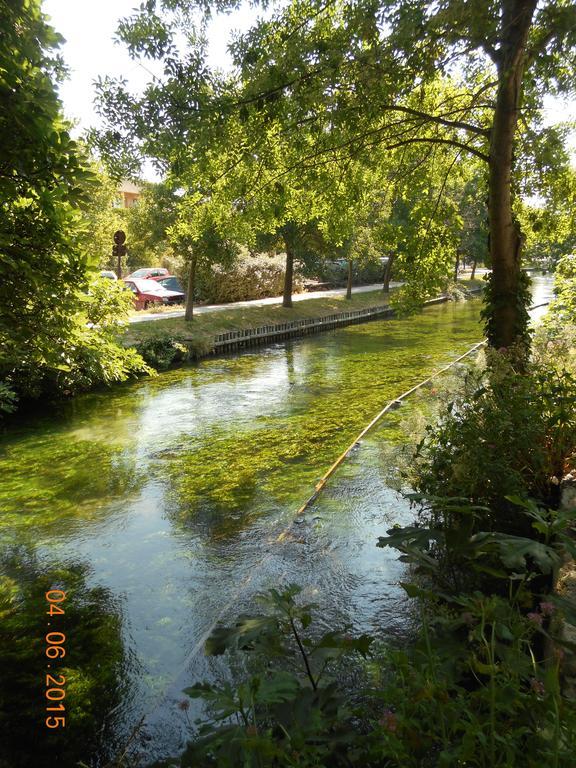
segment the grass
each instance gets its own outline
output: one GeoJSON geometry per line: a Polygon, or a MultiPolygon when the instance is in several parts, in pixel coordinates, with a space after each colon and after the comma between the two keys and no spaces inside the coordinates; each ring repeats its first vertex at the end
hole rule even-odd
{"type": "Polygon", "coordinates": [[[202,347],[211,342],[215,335],[232,330],[249,329],[307,318],[320,318],[324,316],[370,307],[383,306],[388,305],[388,297],[381,291],[377,291],[355,294],[349,302],[343,295],[295,302],[292,308],[288,309],[279,304],[263,306],[238,307],[227,310],[221,310],[196,315],[191,323],[186,321],[182,317],[140,322],[131,325],[127,328],[123,341],[125,345],[130,346],[149,339],[169,335],[185,342],[202,347]]]}
{"type": "MultiPolygon", "coordinates": [[[[261,306],[236,307],[228,310],[219,310],[195,315],[192,322],[185,321],[183,317],[147,321],[131,324],[126,330],[123,339],[124,346],[134,346],[141,342],[160,337],[170,336],[201,352],[211,348],[214,337],[218,334],[234,330],[246,330],[306,318],[321,318],[329,315],[371,307],[388,306],[388,296],[379,290],[353,294],[352,300],[346,300],[344,295],[296,301],[291,309],[285,308],[280,304],[261,306]]],[[[481,280],[459,280],[464,287],[473,288],[483,284],[481,280]]]]}

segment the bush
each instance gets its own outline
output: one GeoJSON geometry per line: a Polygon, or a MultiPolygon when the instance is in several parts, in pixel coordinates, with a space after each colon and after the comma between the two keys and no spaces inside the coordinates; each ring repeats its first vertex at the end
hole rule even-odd
{"type": "Polygon", "coordinates": [[[186,361],[190,359],[190,352],[187,346],[176,338],[171,336],[167,332],[153,337],[145,339],[137,344],[136,349],[137,353],[143,358],[148,365],[161,370],[167,369],[172,365],[177,363],[186,361]]]}
{"type": "Polygon", "coordinates": [[[424,437],[417,449],[409,479],[413,488],[425,497],[461,497],[488,508],[490,512],[478,517],[476,524],[486,530],[497,529],[517,533],[525,530],[526,521],[506,498],[511,495],[531,497],[556,508],[559,500],[559,484],[576,449],[576,377],[568,370],[557,371],[545,358],[532,362],[526,374],[517,374],[507,352],[489,351],[489,367],[480,373],[471,372],[461,392],[443,407],[437,424],[428,427],[424,437]]]}
{"type": "MultiPolygon", "coordinates": [[[[118,283],[105,278],[95,277],[89,283],[86,292],[77,291],[75,314],[65,319],[65,329],[59,337],[42,344],[38,338],[36,345],[27,347],[26,354],[18,355],[18,349],[9,340],[5,346],[6,353],[0,366],[0,381],[21,400],[38,398],[42,395],[54,396],[69,395],[102,384],[110,384],[140,374],[153,374],[152,370],[134,349],[125,349],[118,341],[118,333],[133,304],[131,295],[118,283]]],[[[12,396],[11,406],[16,402],[12,396]]]]}
{"type": "MultiPolygon", "coordinates": [[[[209,272],[200,272],[197,276],[197,299],[210,303],[226,303],[278,296],[282,294],[284,282],[284,257],[272,257],[261,254],[256,255],[244,255],[233,265],[227,268],[216,266],[209,272]]],[[[294,281],[294,292],[302,289],[303,285],[301,277],[296,273],[294,281]]]]}
{"type": "MultiPolygon", "coordinates": [[[[318,278],[321,282],[327,282],[337,287],[343,287],[347,285],[348,269],[348,265],[346,259],[340,259],[333,261],[324,261],[316,267],[314,275],[310,275],[318,278]]],[[[382,283],[384,278],[384,266],[378,261],[359,265],[353,262],[353,285],[367,285],[371,284],[382,283]]]]}

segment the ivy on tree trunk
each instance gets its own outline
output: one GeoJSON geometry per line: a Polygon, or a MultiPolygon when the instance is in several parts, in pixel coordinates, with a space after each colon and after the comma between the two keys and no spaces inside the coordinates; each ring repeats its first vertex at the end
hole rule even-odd
{"type": "Polygon", "coordinates": [[[498,64],[498,87],[490,138],[489,171],[489,205],[490,256],[492,267],[492,277],[487,329],[489,343],[496,348],[507,348],[524,339],[526,332],[527,316],[522,306],[520,277],[521,267],[522,236],[513,212],[513,183],[512,178],[515,141],[520,109],[523,77],[526,60],[526,46],[534,12],[537,4],[537,0],[507,0],[503,5],[502,25],[504,32],[498,64]]]}

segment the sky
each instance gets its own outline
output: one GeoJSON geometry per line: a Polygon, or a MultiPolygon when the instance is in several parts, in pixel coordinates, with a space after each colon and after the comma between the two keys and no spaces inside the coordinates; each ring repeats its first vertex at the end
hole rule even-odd
{"type": "MultiPolygon", "coordinates": [[[[133,91],[143,88],[154,72],[154,62],[143,61],[141,65],[130,58],[123,44],[113,42],[119,19],[130,16],[139,3],[135,0],[43,0],[43,10],[50,18],[52,26],[67,40],[60,51],[70,71],[70,78],[60,86],[60,94],[67,118],[78,122],[81,129],[99,125],[99,119],[93,107],[94,89],[93,84],[98,76],[121,76],[127,79],[133,91]]],[[[208,60],[211,65],[224,68],[229,60],[226,49],[232,32],[246,30],[255,18],[254,11],[247,8],[228,16],[219,16],[211,25],[209,32],[210,49],[208,60]]]]}
{"type": "MultiPolygon", "coordinates": [[[[93,83],[99,75],[121,76],[128,80],[131,90],[141,89],[149,81],[153,64],[145,60],[142,65],[132,60],[123,45],[113,41],[119,19],[130,15],[139,3],[135,0],[44,0],[43,7],[45,13],[50,16],[52,25],[66,40],[61,52],[70,70],[70,78],[60,86],[60,93],[66,117],[78,123],[78,132],[100,124],[93,106],[94,90],[93,83]]],[[[255,19],[255,12],[247,6],[229,16],[219,16],[212,23],[208,33],[209,43],[209,64],[225,68],[229,60],[226,49],[232,32],[246,30],[255,19]]],[[[576,102],[561,104],[551,99],[546,99],[544,105],[545,119],[551,123],[567,120],[576,120],[576,102]]],[[[576,130],[572,135],[571,148],[576,156],[576,130]]]]}

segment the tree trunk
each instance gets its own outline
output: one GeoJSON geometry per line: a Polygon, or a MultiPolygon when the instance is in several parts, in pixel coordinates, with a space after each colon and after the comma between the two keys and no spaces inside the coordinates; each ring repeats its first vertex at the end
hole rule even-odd
{"type": "Polygon", "coordinates": [[[454,271],[454,282],[457,282],[458,278],[458,274],[460,263],[460,255],[458,251],[456,253],[456,257],[454,271]]]}
{"type": "Polygon", "coordinates": [[[196,270],[196,257],[192,256],[190,263],[190,267],[188,281],[185,314],[185,321],[192,321],[193,319],[194,298],[196,270]]]}
{"type": "Polygon", "coordinates": [[[347,280],[346,299],[351,301],[352,295],[352,288],[353,268],[353,264],[351,259],[349,259],[348,262],[347,280]]]}
{"type": "Polygon", "coordinates": [[[284,237],[286,250],[286,263],[284,284],[283,299],[282,305],[287,308],[292,308],[293,275],[294,251],[293,253],[291,242],[289,242],[289,238],[286,236],[284,237]]]}
{"type": "Polygon", "coordinates": [[[502,0],[502,26],[503,34],[498,65],[498,89],[490,142],[489,175],[489,210],[490,252],[492,271],[488,325],[488,336],[490,344],[496,348],[509,347],[522,337],[524,317],[519,301],[521,293],[520,266],[522,240],[519,227],[514,218],[512,207],[512,173],[514,158],[514,143],[521,99],[521,90],[526,54],[526,44],[537,0],[502,0]]]}
{"type": "Polygon", "coordinates": [[[392,274],[392,269],[395,255],[390,255],[385,267],[384,274],[383,288],[383,292],[389,293],[392,274]]]}
{"type": "Polygon", "coordinates": [[[472,264],[472,269],[471,273],[470,278],[471,281],[475,279],[475,275],[477,264],[477,260],[478,259],[474,258],[472,264]]]}

